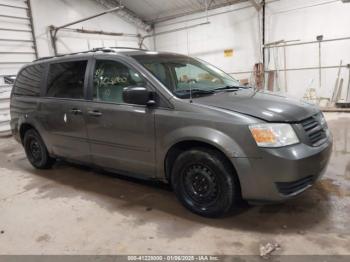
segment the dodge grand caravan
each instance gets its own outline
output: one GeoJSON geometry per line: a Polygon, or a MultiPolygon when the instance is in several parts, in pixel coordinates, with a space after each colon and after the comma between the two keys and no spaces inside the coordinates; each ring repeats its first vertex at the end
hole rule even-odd
{"type": "Polygon", "coordinates": [[[103,168],[120,174],[167,182],[171,185],[177,197],[185,207],[202,216],[215,217],[225,214],[234,208],[241,198],[250,202],[270,202],[281,201],[298,195],[310,187],[324,172],[331,154],[332,138],[322,113],[314,106],[278,95],[240,86],[239,82],[212,65],[200,60],[177,54],[152,52],[144,50],[102,48],[91,51],[37,60],[21,69],[14,85],[11,98],[11,124],[13,135],[24,147],[28,159],[33,166],[40,169],[50,168],[57,158],[103,168]]]}

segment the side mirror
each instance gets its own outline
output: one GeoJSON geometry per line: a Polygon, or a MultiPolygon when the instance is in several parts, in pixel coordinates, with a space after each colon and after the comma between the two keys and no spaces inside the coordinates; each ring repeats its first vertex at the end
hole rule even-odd
{"type": "Polygon", "coordinates": [[[156,104],[155,97],[155,93],[153,92],[148,91],[145,87],[126,87],[128,88],[124,88],[122,95],[123,97],[123,101],[126,103],[130,104],[143,105],[152,106],[156,104]]]}

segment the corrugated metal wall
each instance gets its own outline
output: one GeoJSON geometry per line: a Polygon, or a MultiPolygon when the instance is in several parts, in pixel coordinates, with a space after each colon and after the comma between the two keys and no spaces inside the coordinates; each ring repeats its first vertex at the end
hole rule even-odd
{"type": "Polygon", "coordinates": [[[6,136],[10,135],[10,114],[9,110],[10,106],[10,95],[12,87],[13,86],[7,85],[0,85],[0,136],[6,136]]]}
{"type": "Polygon", "coordinates": [[[32,20],[30,6],[30,0],[0,0],[0,136],[8,134],[10,129],[9,126],[9,101],[11,86],[5,83],[4,77],[10,75],[16,75],[19,69],[25,64],[34,60],[37,56],[36,45],[32,24],[32,20]]]}

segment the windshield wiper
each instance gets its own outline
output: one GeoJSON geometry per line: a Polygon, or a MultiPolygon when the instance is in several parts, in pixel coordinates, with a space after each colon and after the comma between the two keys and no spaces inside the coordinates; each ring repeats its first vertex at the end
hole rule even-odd
{"type": "Polygon", "coordinates": [[[173,92],[177,95],[182,96],[189,96],[192,92],[192,95],[208,95],[213,94],[216,92],[213,90],[209,90],[193,89],[185,89],[181,90],[176,90],[173,92]]]}
{"type": "Polygon", "coordinates": [[[242,86],[224,86],[226,87],[217,88],[212,91],[218,92],[221,91],[236,91],[242,89],[247,89],[250,87],[242,86]]]}

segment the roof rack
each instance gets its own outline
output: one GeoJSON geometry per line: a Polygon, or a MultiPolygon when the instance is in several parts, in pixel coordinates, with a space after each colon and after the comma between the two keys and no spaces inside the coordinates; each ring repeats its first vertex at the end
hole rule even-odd
{"type": "Polygon", "coordinates": [[[34,62],[37,61],[45,60],[53,58],[62,57],[72,55],[88,53],[101,51],[104,52],[117,52],[117,49],[128,50],[149,51],[150,50],[140,48],[126,47],[98,47],[90,50],[78,52],[66,54],[64,54],[53,56],[48,56],[39,58],[35,60],[34,61],[34,62]]]}
{"type": "Polygon", "coordinates": [[[148,51],[150,50],[141,48],[127,47],[107,47],[110,49],[115,49],[130,50],[135,50],[144,51],[148,51]]]}
{"type": "Polygon", "coordinates": [[[72,53],[64,54],[53,56],[48,56],[39,58],[35,60],[34,61],[34,62],[37,61],[45,60],[53,58],[62,57],[72,55],[87,53],[94,52],[93,50],[87,50],[89,51],[84,51],[72,53]]]}

